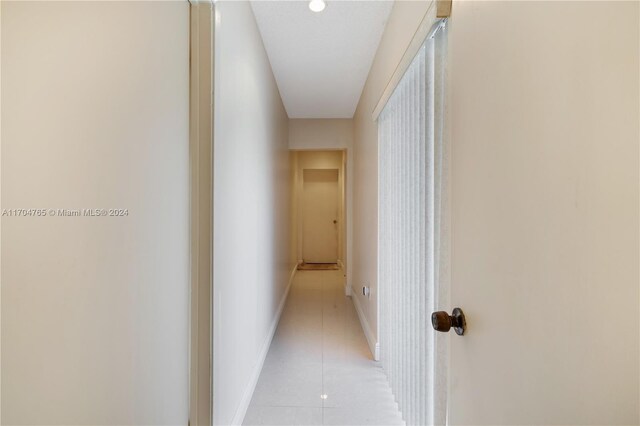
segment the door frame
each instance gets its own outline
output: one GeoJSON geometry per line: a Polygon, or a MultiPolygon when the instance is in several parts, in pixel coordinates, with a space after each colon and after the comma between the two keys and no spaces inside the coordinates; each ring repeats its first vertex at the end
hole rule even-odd
{"type": "MultiPolygon", "coordinates": [[[[344,146],[330,147],[295,147],[289,149],[290,154],[297,154],[308,152],[317,152],[338,151],[342,152],[342,160],[340,171],[342,177],[341,200],[343,211],[341,217],[342,227],[339,233],[339,244],[342,248],[342,255],[338,260],[338,265],[345,275],[345,296],[352,296],[352,274],[349,269],[353,255],[353,229],[352,225],[353,211],[353,151],[352,142],[344,146]]],[[[295,165],[289,165],[294,168],[292,178],[294,182],[292,190],[293,203],[292,207],[295,211],[294,237],[292,248],[297,262],[302,262],[302,243],[300,237],[302,233],[300,197],[302,189],[298,182],[300,178],[297,170],[298,165],[296,156],[295,165]]]]}
{"type": "MultiPolygon", "coordinates": [[[[351,275],[348,271],[348,267],[352,254],[352,229],[351,225],[352,219],[352,198],[353,194],[352,187],[352,156],[350,152],[351,147],[338,147],[334,148],[290,148],[289,153],[297,155],[312,152],[342,152],[342,160],[339,168],[340,198],[339,202],[342,208],[342,213],[339,218],[341,225],[338,234],[338,242],[339,248],[338,265],[343,271],[346,277],[345,292],[347,296],[351,296],[351,275]]],[[[293,177],[294,181],[293,190],[294,203],[293,207],[296,212],[296,221],[294,230],[295,238],[293,242],[296,259],[298,263],[302,263],[302,237],[303,233],[302,224],[302,167],[298,166],[298,156],[296,158],[293,177]]]]}
{"type": "Polygon", "coordinates": [[[213,0],[188,0],[190,8],[190,39],[189,52],[190,68],[189,99],[190,203],[190,289],[189,370],[189,425],[211,425],[213,417],[213,378],[212,374],[213,352],[212,318],[213,310],[213,116],[215,8],[213,0]]]}

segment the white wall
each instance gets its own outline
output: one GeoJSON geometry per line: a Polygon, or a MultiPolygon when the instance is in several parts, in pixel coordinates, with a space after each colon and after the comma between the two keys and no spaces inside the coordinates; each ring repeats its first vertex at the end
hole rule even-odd
{"type": "Polygon", "coordinates": [[[450,336],[452,345],[450,420],[452,424],[639,424],[639,264],[639,63],[639,2],[454,2],[450,30],[450,109],[452,152],[452,305],[464,308],[469,327],[466,337],[450,336]]]}
{"type": "Polygon", "coordinates": [[[222,2],[216,3],[216,65],[214,163],[214,423],[227,424],[240,421],[249,403],[262,358],[266,352],[281,300],[284,295],[292,265],[289,259],[289,196],[288,121],[249,2],[222,2]]]}
{"type": "Polygon", "coordinates": [[[289,119],[289,148],[299,150],[343,149],[351,149],[353,141],[353,119],[289,119]]]}
{"type": "Polygon", "coordinates": [[[377,124],[370,116],[418,27],[430,3],[426,1],[395,1],[394,5],[381,40],[354,117],[354,179],[353,248],[352,283],[354,300],[364,322],[363,326],[373,353],[377,342],[377,207],[377,124]],[[372,290],[370,298],[363,296],[361,288],[366,285],[372,290]]]}
{"type": "Polygon", "coordinates": [[[2,209],[33,208],[126,208],[130,215],[122,217],[2,217],[2,329],[1,400],[3,424],[187,424],[188,414],[189,194],[188,114],[189,110],[189,3],[184,2],[1,2],[2,133],[1,198],[2,209]]]}

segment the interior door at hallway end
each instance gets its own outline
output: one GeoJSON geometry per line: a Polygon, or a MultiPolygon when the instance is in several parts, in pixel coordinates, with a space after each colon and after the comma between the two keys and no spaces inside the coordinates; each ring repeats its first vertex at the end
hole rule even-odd
{"type": "Polygon", "coordinates": [[[302,209],[303,219],[303,262],[308,263],[337,263],[338,255],[338,224],[337,226],[339,203],[339,169],[304,169],[303,174],[303,205],[302,209]]]}

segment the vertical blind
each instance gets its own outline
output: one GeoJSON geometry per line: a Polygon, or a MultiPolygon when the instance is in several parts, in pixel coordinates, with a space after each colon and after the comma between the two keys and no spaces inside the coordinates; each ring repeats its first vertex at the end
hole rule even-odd
{"type": "Polygon", "coordinates": [[[405,422],[410,425],[442,424],[446,423],[447,364],[446,336],[435,333],[431,326],[430,316],[433,311],[446,308],[448,289],[448,251],[447,190],[448,158],[445,123],[446,23],[442,21],[420,49],[382,111],[378,119],[379,175],[379,228],[378,239],[380,338],[381,361],[405,422]]]}

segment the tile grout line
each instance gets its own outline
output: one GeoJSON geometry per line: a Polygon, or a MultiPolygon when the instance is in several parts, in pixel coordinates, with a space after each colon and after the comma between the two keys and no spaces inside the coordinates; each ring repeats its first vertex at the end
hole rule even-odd
{"type": "MultiPolygon", "coordinates": [[[[393,419],[389,417],[389,424],[402,424],[396,422],[397,406],[389,407],[374,415],[372,408],[393,399],[386,381],[384,389],[377,391],[365,401],[361,398],[356,398],[356,405],[345,404],[345,387],[362,390],[362,386],[353,386],[353,381],[372,379],[372,375],[360,370],[364,365],[360,361],[371,358],[353,303],[340,292],[339,280],[329,273],[315,272],[307,272],[308,276],[302,272],[294,284],[293,290],[303,282],[310,284],[302,287],[301,310],[295,311],[296,315],[312,314],[317,319],[317,306],[320,302],[321,335],[319,340],[316,333],[310,334],[313,322],[299,321],[293,316],[293,323],[298,325],[287,331],[295,333],[291,337],[299,337],[295,330],[302,331],[302,336],[312,337],[312,340],[295,340],[289,343],[296,347],[320,340],[321,348],[321,395],[316,395],[312,388],[316,385],[305,386],[304,375],[294,382],[313,391],[313,398],[296,398],[297,392],[285,392],[284,397],[265,399],[266,404],[256,404],[252,401],[252,406],[258,409],[254,424],[283,424],[288,420],[300,425],[335,424],[347,425],[360,424],[373,424],[376,420],[370,416],[393,414],[393,419]],[[351,326],[357,328],[358,338],[349,339],[351,326]],[[327,368],[337,366],[348,367],[345,371],[328,369],[332,375],[328,377],[327,368]],[[323,399],[319,408],[313,402],[323,395],[327,395],[327,400],[323,399]],[[340,398],[329,406],[325,405],[329,397],[333,399],[340,398]],[[343,375],[354,367],[358,369],[358,373],[343,375]],[[357,364],[352,365],[349,360],[354,361],[353,357],[357,358],[357,364]],[[347,351],[349,355],[345,359],[343,351],[347,351]],[[318,417],[317,407],[321,410],[318,417]],[[328,395],[330,389],[334,394],[328,395]]],[[[288,305],[289,311],[294,301],[293,297],[288,305]]],[[[313,368],[313,364],[302,363],[309,368],[313,368]]],[[[292,374],[286,368],[282,374],[292,374]]],[[[318,377],[312,371],[306,370],[313,376],[318,377]]],[[[371,363],[365,362],[366,367],[371,367],[371,363]]],[[[271,379],[278,383],[277,376],[271,379]]],[[[306,354],[304,350],[295,354],[306,354]]]]}

